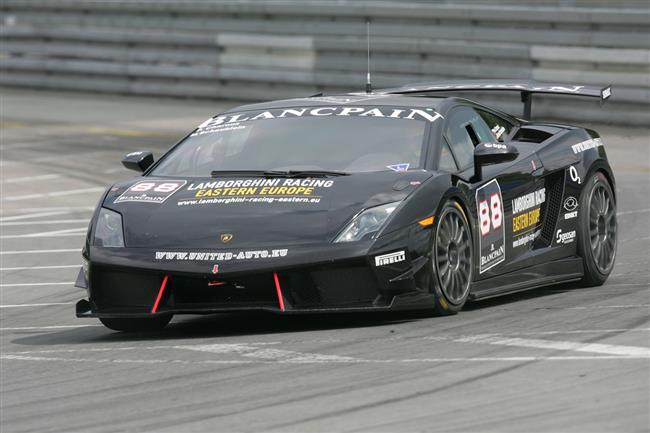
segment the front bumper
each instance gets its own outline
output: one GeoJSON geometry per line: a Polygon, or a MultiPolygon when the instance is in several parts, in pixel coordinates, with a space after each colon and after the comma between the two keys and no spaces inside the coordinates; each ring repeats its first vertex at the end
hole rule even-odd
{"type": "Polygon", "coordinates": [[[214,263],[208,260],[177,260],[155,259],[160,251],[138,248],[123,248],[119,249],[90,247],[86,286],[89,297],[77,303],[77,317],[149,317],[154,314],[203,314],[227,311],[262,310],[289,313],[349,311],[378,311],[392,309],[424,308],[433,306],[433,299],[426,289],[429,270],[427,254],[428,236],[414,236],[405,232],[375,241],[346,244],[298,245],[286,247],[286,256],[214,263]],[[375,256],[404,250],[405,260],[377,267],[375,256]]]}

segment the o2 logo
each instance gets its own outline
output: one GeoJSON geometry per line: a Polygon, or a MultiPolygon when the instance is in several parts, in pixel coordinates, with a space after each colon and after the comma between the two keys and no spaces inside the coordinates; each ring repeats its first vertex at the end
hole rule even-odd
{"type": "Polygon", "coordinates": [[[152,180],[150,181],[142,181],[135,184],[130,187],[114,201],[114,203],[129,202],[162,203],[166,200],[173,194],[184,186],[187,181],[183,180],[152,180]]]}
{"type": "Polygon", "coordinates": [[[479,202],[479,220],[481,235],[484,236],[488,234],[491,230],[496,230],[502,226],[503,218],[501,198],[500,195],[495,193],[491,195],[488,204],[488,200],[483,200],[479,202]]]}
{"type": "Polygon", "coordinates": [[[573,166],[573,165],[569,167],[569,174],[572,181],[578,184],[581,184],[581,179],[575,166],[573,166]]]}

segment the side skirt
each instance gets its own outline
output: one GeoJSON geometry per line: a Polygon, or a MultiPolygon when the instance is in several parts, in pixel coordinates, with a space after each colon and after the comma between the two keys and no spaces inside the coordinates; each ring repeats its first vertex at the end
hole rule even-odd
{"type": "Polygon", "coordinates": [[[472,301],[546,286],[580,280],[584,274],[583,263],[581,258],[577,257],[573,257],[536,265],[506,274],[483,280],[474,283],[468,299],[472,301]]]}

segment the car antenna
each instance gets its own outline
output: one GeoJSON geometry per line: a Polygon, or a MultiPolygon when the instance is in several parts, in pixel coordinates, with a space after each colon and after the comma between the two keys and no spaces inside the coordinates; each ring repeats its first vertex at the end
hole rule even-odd
{"type": "Polygon", "coordinates": [[[367,94],[371,94],[372,93],[372,89],[370,71],[370,20],[368,19],[366,20],[367,34],[367,76],[366,87],[365,89],[367,94]]]}

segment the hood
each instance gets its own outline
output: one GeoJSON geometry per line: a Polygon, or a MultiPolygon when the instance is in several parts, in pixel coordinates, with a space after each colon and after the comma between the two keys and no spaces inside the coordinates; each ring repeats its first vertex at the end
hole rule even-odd
{"type": "Polygon", "coordinates": [[[380,172],[357,173],[346,176],[321,178],[251,177],[228,177],[197,179],[143,177],[112,186],[103,205],[122,214],[126,247],[174,247],[215,248],[271,245],[275,246],[330,242],[348,221],[362,209],[386,203],[403,200],[428,178],[432,176],[432,172],[418,171],[401,172],[384,171],[380,172]]]}

